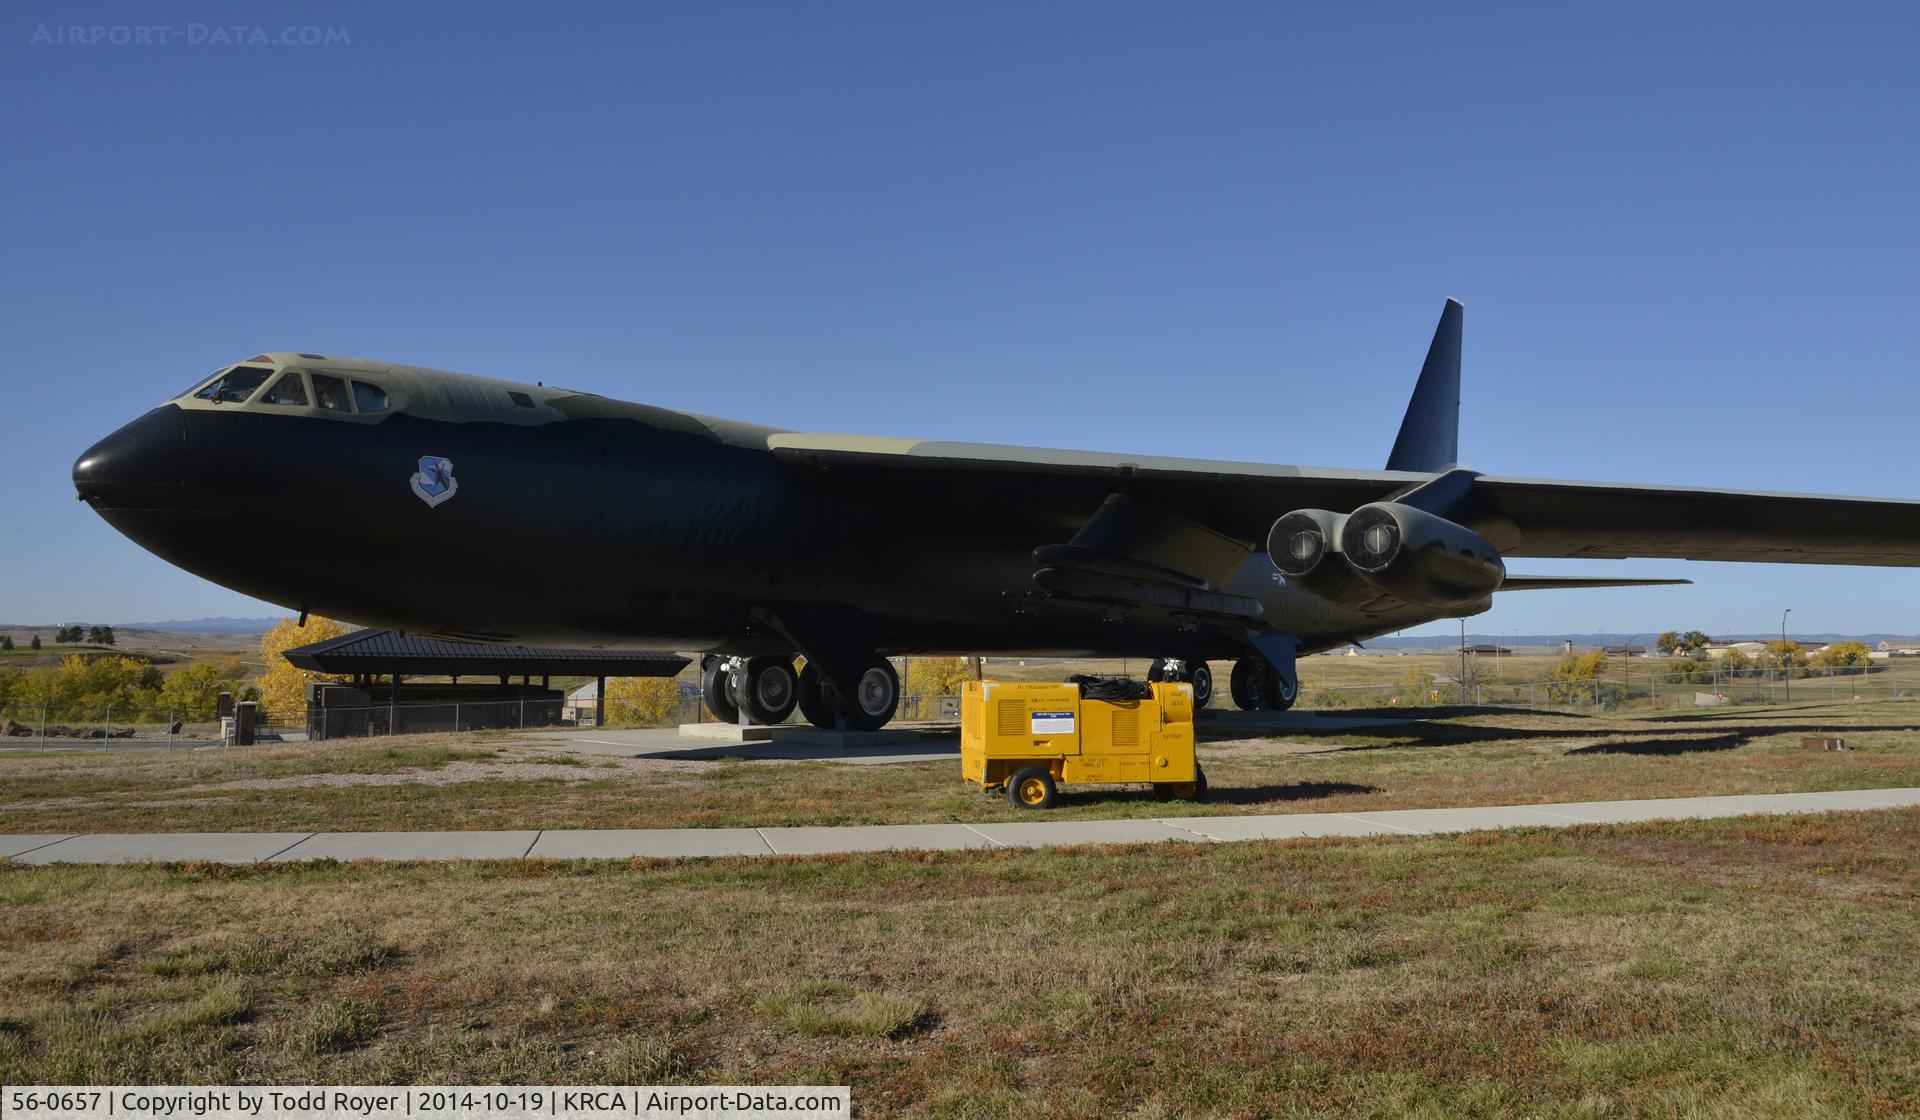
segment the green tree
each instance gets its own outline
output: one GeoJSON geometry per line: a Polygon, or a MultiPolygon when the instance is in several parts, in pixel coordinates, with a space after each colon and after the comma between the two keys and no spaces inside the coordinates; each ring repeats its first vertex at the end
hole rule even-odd
{"type": "Polygon", "coordinates": [[[1745,671],[1754,667],[1754,660],[1743,651],[1736,648],[1728,648],[1720,658],[1719,663],[1722,669],[1733,672],[1745,671]]]}
{"type": "Polygon", "coordinates": [[[1701,653],[1712,641],[1707,634],[1698,630],[1690,630],[1681,636],[1681,641],[1685,648],[1695,654],[1701,653]]]}
{"type": "Polygon", "coordinates": [[[42,647],[42,643],[39,636],[36,634],[31,637],[30,646],[31,650],[36,651],[40,651],[42,647]]]}
{"type": "Polygon", "coordinates": [[[63,626],[57,629],[55,640],[56,644],[79,644],[83,635],[83,630],[78,624],[69,626],[63,626]]]}
{"type": "Polygon", "coordinates": [[[14,639],[9,635],[0,635],[0,650],[7,651],[12,651],[15,647],[14,639]]]}
{"type": "Polygon", "coordinates": [[[87,644],[111,647],[115,645],[115,638],[112,626],[93,626],[88,629],[86,639],[87,644]]]}
{"type": "Polygon", "coordinates": [[[1679,684],[1706,684],[1710,679],[1709,675],[1713,668],[1712,664],[1689,658],[1680,658],[1671,662],[1669,671],[1665,678],[1668,683],[1679,684]]]}
{"type": "Polygon", "coordinates": [[[1661,655],[1671,656],[1683,647],[1683,642],[1678,632],[1671,630],[1661,633],[1656,642],[1656,649],[1661,655]]]}
{"type": "Polygon", "coordinates": [[[1818,663],[1830,669],[1851,668],[1865,669],[1871,665],[1871,650],[1865,643],[1853,641],[1830,644],[1816,656],[1818,663]]]}
{"type": "Polygon", "coordinates": [[[154,707],[174,713],[175,718],[208,718],[216,711],[220,692],[238,692],[245,669],[237,658],[218,663],[203,663],[191,665],[167,675],[158,692],[154,707]]]}

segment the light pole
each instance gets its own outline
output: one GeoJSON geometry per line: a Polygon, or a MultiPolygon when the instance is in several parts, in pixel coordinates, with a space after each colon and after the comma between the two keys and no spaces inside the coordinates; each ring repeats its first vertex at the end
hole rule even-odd
{"type": "Polygon", "coordinates": [[[1791,608],[1783,610],[1781,629],[1781,639],[1780,660],[1783,677],[1785,681],[1785,699],[1789,704],[1791,700],[1791,677],[1788,665],[1788,652],[1786,648],[1787,636],[1787,617],[1791,612],[1791,608]]]}

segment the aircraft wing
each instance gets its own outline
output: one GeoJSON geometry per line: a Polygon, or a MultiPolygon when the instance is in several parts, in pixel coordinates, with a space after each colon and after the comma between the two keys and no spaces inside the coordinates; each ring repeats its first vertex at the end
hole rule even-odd
{"type": "MultiPolygon", "coordinates": [[[[1920,501],[1523,479],[1481,476],[1474,487],[1510,518],[1520,539],[1502,552],[1509,557],[1648,558],[1920,567],[1920,501]]],[[[1435,477],[1432,472],[1360,471],[965,443],[785,432],[767,437],[770,450],[795,465],[830,471],[936,472],[954,475],[953,486],[976,484],[1038,504],[1061,503],[1063,517],[1090,516],[1107,494],[1120,491],[1147,505],[1179,513],[1224,534],[1249,542],[1263,542],[1274,519],[1297,508],[1321,508],[1345,512],[1435,477]]]]}
{"type": "Polygon", "coordinates": [[[1660,557],[1698,560],[1920,567],[1920,501],[1709,489],[1680,489],[1646,485],[1543,481],[1482,476],[1474,482],[1519,528],[1522,540],[1509,556],[1599,558],[1660,557]]]}

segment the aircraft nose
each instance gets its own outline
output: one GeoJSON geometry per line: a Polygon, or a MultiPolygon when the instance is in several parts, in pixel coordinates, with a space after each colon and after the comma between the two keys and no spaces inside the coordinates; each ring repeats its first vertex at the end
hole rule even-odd
{"type": "Polygon", "coordinates": [[[74,462],[72,476],[79,498],[98,509],[153,508],[175,504],[182,486],[187,457],[187,430],[183,411],[171,404],[158,407],[91,446],[74,462]]]}

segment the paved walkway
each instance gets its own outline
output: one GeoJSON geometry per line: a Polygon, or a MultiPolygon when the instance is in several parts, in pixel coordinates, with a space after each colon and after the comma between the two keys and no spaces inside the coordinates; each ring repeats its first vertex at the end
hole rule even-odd
{"type": "Polygon", "coordinates": [[[1210,842],[1338,836],[1428,835],[1520,827],[1562,827],[1578,824],[1867,810],[1920,805],[1920,787],[1854,791],[1343,813],[1147,818],[1127,820],[1034,820],[1002,823],[815,827],[315,833],[199,833],[0,836],[0,857],[24,864],[195,861],[235,863],[341,860],[558,859],[813,854],[890,850],[945,850],[1177,841],[1210,842]]]}

